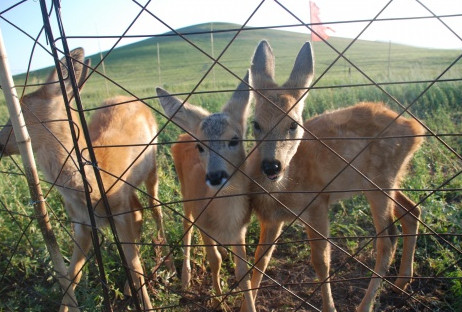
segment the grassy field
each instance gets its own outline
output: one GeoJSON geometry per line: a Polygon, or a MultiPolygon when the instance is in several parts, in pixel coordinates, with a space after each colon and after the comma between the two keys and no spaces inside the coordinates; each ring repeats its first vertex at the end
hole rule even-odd
{"type": "MultiPolygon", "coordinates": [[[[427,126],[430,134],[439,134],[438,138],[429,136],[412,161],[409,173],[403,184],[406,194],[418,203],[422,199],[422,222],[416,252],[415,269],[417,278],[411,286],[412,300],[392,293],[389,286],[382,291],[377,303],[377,311],[462,311],[462,224],[461,161],[444,143],[460,155],[462,151],[461,105],[462,101],[462,62],[457,60],[461,51],[424,49],[381,42],[356,41],[343,55],[348,59],[336,58],[351,43],[351,39],[329,38],[330,47],[322,43],[314,43],[316,78],[305,107],[306,117],[362,101],[382,101],[395,110],[402,111],[406,107],[427,126]],[[443,236],[428,235],[437,232],[443,236]],[[437,78],[442,81],[432,83],[437,78]]],[[[212,64],[211,59],[184,40],[175,36],[156,37],[115,49],[104,59],[105,74],[111,81],[94,72],[83,91],[82,101],[91,119],[92,109],[108,97],[119,94],[133,94],[150,104],[161,127],[166,122],[154,93],[157,85],[173,93],[188,94],[195,89],[189,101],[216,112],[227,100],[239,81],[231,73],[243,78],[255,48],[261,39],[267,39],[272,45],[276,58],[276,77],[280,83],[287,78],[299,49],[307,39],[306,35],[279,30],[244,30],[220,58],[220,63],[203,79],[212,64]],[[157,46],[160,52],[160,71],[158,66],[157,46]]],[[[60,300],[60,290],[52,274],[52,266],[36,223],[33,218],[25,179],[21,172],[20,157],[2,158],[0,164],[0,311],[57,311],[60,300]]],[[[191,293],[182,293],[178,277],[170,277],[163,266],[151,275],[150,289],[155,305],[170,311],[198,311],[210,293],[210,277],[207,272],[203,248],[194,248],[193,255],[194,274],[191,293]]],[[[181,205],[175,204],[181,197],[170,153],[170,143],[175,141],[180,130],[170,123],[159,136],[159,152],[160,200],[165,203],[164,213],[168,237],[173,249],[177,271],[181,271],[182,251],[181,205]]],[[[278,246],[267,272],[300,296],[320,307],[320,292],[308,283],[315,281],[315,275],[309,263],[309,247],[305,242],[278,246]]],[[[368,240],[364,237],[374,233],[368,205],[362,196],[335,205],[331,210],[331,236],[340,238],[338,244],[353,253],[368,240]]],[[[341,282],[332,286],[334,298],[340,311],[354,311],[367,286],[367,280],[347,280],[369,274],[342,254],[334,250],[332,270],[340,269],[333,278],[341,282]]],[[[109,231],[104,231],[102,245],[104,263],[114,305],[123,310],[122,292],[125,278],[109,231]]],[[[45,180],[42,184],[61,249],[67,261],[71,253],[70,225],[57,192],[45,180]]],[[[95,261],[90,261],[76,293],[84,311],[101,310],[102,296],[95,261]]],[[[291,311],[301,303],[266,280],[257,302],[260,311],[291,311]]],[[[146,213],[141,251],[147,273],[151,272],[159,260],[159,249],[150,243],[155,224],[146,213]]],[[[218,57],[235,35],[236,31],[214,33],[214,56],[218,57]]],[[[185,36],[191,43],[211,54],[210,33],[185,36]]],[[[248,236],[248,254],[251,261],[259,231],[257,222],[253,219],[248,236]]],[[[298,223],[289,230],[282,242],[306,240],[303,229],[298,223]]],[[[357,257],[371,266],[374,261],[373,246],[369,244],[357,257]]],[[[233,266],[228,260],[224,265],[225,289],[233,283],[233,266]]],[[[29,74],[28,82],[32,84],[43,81],[50,68],[29,74]]],[[[181,33],[208,31],[211,25],[205,24],[182,29],[181,33]]],[[[8,117],[3,98],[0,102],[0,124],[4,124],[8,117]]],[[[213,24],[214,30],[238,29],[237,25],[213,24]]],[[[231,308],[240,301],[239,294],[226,299],[231,308]]],[[[100,55],[92,55],[92,65],[98,64],[100,55]]],[[[22,74],[14,79],[21,85],[25,78],[22,74]]],[[[396,274],[397,264],[393,264],[389,276],[396,274]]],[[[97,70],[103,73],[101,65],[97,70]]]]}

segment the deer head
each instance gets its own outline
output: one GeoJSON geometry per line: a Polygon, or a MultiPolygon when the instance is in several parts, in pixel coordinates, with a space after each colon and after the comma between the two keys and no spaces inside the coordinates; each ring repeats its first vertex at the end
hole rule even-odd
{"type": "MultiPolygon", "coordinates": [[[[48,140],[55,140],[54,135],[61,135],[59,130],[53,132],[53,126],[59,123],[69,128],[69,126],[66,120],[67,116],[64,109],[64,100],[58,78],[57,70],[55,68],[51,73],[43,86],[33,92],[22,97],[20,101],[23,114],[28,131],[31,138],[34,151],[41,146],[45,146],[48,140]]],[[[80,47],[70,52],[70,56],[72,60],[75,76],[80,91],[84,84],[90,64],[90,60],[84,61],[84,50],[80,47]]],[[[7,124],[0,132],[0,155],[10,155],[19,154],[19,151],[11,124],[9,119],[7,124]]],[[[65,58],[60,60],[67,95],[69,99],[73,98],[73,92],[71,83],[65,58]]]]}
{"type": "Polygon", "coordinates": [[[175,123],[198,139],[197,146],[200,156],[201,163],[206,173],[205,181],[208,186],[212,188],[218,188],[225,184],[233,173],[243,162],[245,158],[245,152],[242,141],[245,134],[246,126],[246,121],[248,114],[250,92],[248,86],[248,73],[234,93],[228,103],[224,105],[221,112],[217,113],[210,113],[204,109],[181,100],[171,95],[166,91],[157,87],[157,92],[161,104],[166,114],[175,123]]]}
{"type": "Polygon", "coordinates": [[[252,59],[250,79],[255,92],[255,111],[253,123],[253,132],[257,141],[261,141],[258,147],[262,159],[261,166],[262,171],[271,181],[279,181],[284,175],[285,170],[296,152],[304,133],[301,126],[303,123],[302,114],[304,103],[304,96],[313,78],[314,66],[313,53],[309,42],[305,43],[298,55],[289,78],[282,86],[278,86],[274,80],[275,66],[275,59],[271,47],[267,41],[262,41],[258,46],[252,59]]]}

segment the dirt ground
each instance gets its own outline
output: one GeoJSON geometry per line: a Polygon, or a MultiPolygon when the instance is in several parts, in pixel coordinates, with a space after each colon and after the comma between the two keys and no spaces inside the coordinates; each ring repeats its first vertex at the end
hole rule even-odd
{"type": "MultiPolygon", "coordinates": [[[[310,263],[309,257],[302,259],[298,258],[281,248],[276,250],[266,273],[285,286],[287,290],[283,289],[268,278],[264,278],[256,302],[257,311],[264,312],[289,311],[322,311],[321,293],[317,286],[315,273],[310,263]],[[309,305],[302,302],[297,296],[303,298],[309,305]]],[[[394,312],[415,311],[423,312],[438,311],[453,311],[443,306],[445,284],[436,280],[421,279],[417,277],[407,289],[412,297],[394,292],[391,285],[383,284],[374,306],[374,311],[394,312]]],[[[331,272],[338,271],[333,277],[335,282],[331,286],[336,307],[339,312],[353,312],[365,293],[369,282],[369,278],[357,278],[368,276],[368,271],[342,252],[337,250],[332,250],[331,272]]],[[[203,268],[197,267],[190,295],[185,294],[181,302],[186,305],[184,311],[210,311],[210,276],[203,268]]],[[[228,311],[239,311],[240,293],[225,300],[229,303],[221,310],[228,311]]],[[[358,259],[373,268],[374,254],[371,252],[358,259]]],[[[388,276],[396,275],[397,264],[393,263],[388,276]]],[[[224,270],[233,270],[230,266],[224,263],[224,270]]],[[[232,273],[227,283],[233,284],[232,273]]]]}

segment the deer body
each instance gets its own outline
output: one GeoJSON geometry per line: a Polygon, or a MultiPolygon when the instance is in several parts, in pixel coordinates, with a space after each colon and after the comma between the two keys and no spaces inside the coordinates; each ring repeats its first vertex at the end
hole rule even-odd
{"type": "MultiPolygon", "coordinates": [[[[274,81],[274,57],[268,43],[264,40],[255,51],[251,72],[253,87],[259,92],[256,96],[254,130],[255,137],[260,144],[250,157],[250,174],[261,186],[251,183],[251,206],[256,212],[261,225],[260,241],[255,256],[256,267],[252,275],[252,289],[257,289],[267,266],[274,248],[273,244],[281,233],[284,222],[292,222],[298,218],[305,226],[310,242],[312,263],[322,286],[323,311],[335,311],[329,280],[331,243],[324,239],[329,236],[328,206],[362,191],[370,204],[377,235],[377,259],[374,272],[381,277],[386,273],[394,255],[396,238],[392,236],[397,232],[393,222],[395,218],[399,218],[405,235],[399,275],[395,285],[403,289],[411,278],[416,238],[420,209],[400,191],[392,191],[398,188],[408,162],[421,143],[424,130],[416,121],[400,117],[380,103],[360,103],[354,106],[322,114],[303,123],[302,116],[304,88],[308,87],[312,80],[313,68],[311,46],[307,42],[299,53],[289,80],[280,88],[274,81]],[[272,195],[261,194],[263,189],[272,195]]],[[[357,311],[371,311],[376,294],[381,283],[380,279],[371,279],[367,292],[357,311]]]]}
{"type": "MultiPolygon", "coordinates": [[[[290,193],[276,193],[272,195],[296,213],[300,213],[310,201],[316,197],[325,198],[325,202],[329,205],[362,192],[356,190],[374,189],[374,185],[357,172],[367,173],[367,177],[371,179],[376,185],[393,184],[399,184],[409,153],[413,153],[419,146],[421,138],[396,138],[396,136],[409,136],[422,134],[420,127],[417,123],[408,119],[400,118],[389,130],[384,132],[381,136],[390,138],[376,140],[363,138],[372,137],[376,134],[398,115],[380,103],[361,103],[354,106],[322,114],[305,122],[304,127],[325,143],[327,147],[315,139],[312,135],[305,133],[303,139],[290,163],[282,180],[275,183],[262,174],[260,166],[252,166],[252,175],[266,190],[290,190],[290,193]],[[331,151],[328,147],[335,151],[359,171],[353,169],[331,151]],[[355,157],[365,146],[369,145],[364,152],[355,157]],[[388,163],[387,159],[398,160],[394,163],[388,163]],[[319,195],[318,191],[327,193],[319,195]],[[351,125],[358,122],[356,126],[351,125]]],[[[273,205],[275,199],[265,195],[257,195],[252,198],[259,216],[268,221],[277,220],[292,221],[294,215],[285,209],[270,210],[264,208],[269,204],[273,205]]],[[[251,161],[264,158],[257,149],[251,161]]]]}
{"type": "MultiPolygon", "coordinates": [[[[124,252],[135,286],[139,291],[144,309],[152,309],[137,248],[134,243],[139,241],[141,233],[142,207],[134,188],[142,183],[146,184],[147,189],[157,222],[162,226],[158,230],[163,233],[161,213],[156,203],[158,185],[155,159],[156,145],[150,145],[157,134],[157,124],[148,107],[132,98],[119,96],[108,100],[93,114],[89,127],[90,135],[104,186],[119,238],[123,245],[124,252]],[[128,104],[114,105],[127,102],[128,104]]],[[[73,226],[75,244],[69,268],[68,276],[74,289],[81,277],[81,270],[91,247],[91,224],[88,213],[82,178],[80,174],[61,90],[57,82],[57,74],[55,70],[50,76],[46,85],[22,98],[23,112],[39,167],[49,181],[55,181],[57,188],[63,198],[65,207],[73,226]]],[[[107,213],[102,203],[92,166],[85,166],[86,177],[91,189],[90,195],[96,218],[97,226],[102,227],[108,224],[107,213]]],[[[79,88],[83,86],[89,62],[83,63],[84,56],[82,48],[71,52],[75,73],[79,88]]],[[[10,155],[18,153],[14,137],[7,126],[0,133],[0,141],[3,154],[10,155]]],[[[78,138],[78,143],[84,159],[90,161],[78,118],[75,114],[73,118],[78,138]]],[[[75,302],[68,302],[65,295],[61,305],[61,311],[74,310],[75,302]]],[[[67,78],[66,85],[68,96],[72,97],[72,89],[67,78]]],[[[62,64],[62,70],[67,74],[67,70],[62,64]]]]}
{"type": "MultiPolygon", "coordinates": [[[[213,287],[217,296],[222,294],[220,282],[220,271],[222,260],[222,253],[227,245],[231,247],[235,258],[236,268],[235,272],[236,280],[243,291],[248,311],[256,311],[250,289],[245,249],[245,235],[251,212],[248,200],[248,179],[241,172],[245,157],[245,152],[241,141],[245,133],[245,124],[249,102],[249,90],[243,82],[220,113],[211,114],[204,110],[171,96],[164,90],[158,88],[161,103],[167,115],[177,124],[194,135],[198,142],[189,134],[181,134],[178,141],[172,148],[172,153],[181,188],[185,218],[183,222],[185,234],[183,239],[184,243],[184,257],[182,275],[182,288],[187,289],[191,280],[190,249],[193,224],[199,229],[206,248],[207,258],[211,267],[213,287]]],[[[221,298],[217,297],[213,303],[216,307],[221,304],[221,298]]]]}
{"type": "Polygon", "coordinates": [[[194,138],[187,134],[182,134],[177,141],[186,143],[177,143],[172,146],[172,152],[176,170],[181,184],[181,190],[184,203],[185,216],[190,220],[195,221],[195,225],[200,229],[204,229],[205,235],[213,238],[217,241],[223,244],[235,244],[245,236],[246,228],[242,226],[245,225],[250,221],[250,210],[248,207],[248,197],[245,195],[248,191],[248,179],[241,174],[237,172],[226,182],[232,187],[224,188],[218,191],[204,185],[206,173],[204,167],[201,165],[199,155],[194,138]],[[232,196],[237,194],[242,194],[242,196],[232,196]],[[212,197],[217,197],[211,201],[212,197]],[[207,209],[203,208],[208,205],[207,209]]]}

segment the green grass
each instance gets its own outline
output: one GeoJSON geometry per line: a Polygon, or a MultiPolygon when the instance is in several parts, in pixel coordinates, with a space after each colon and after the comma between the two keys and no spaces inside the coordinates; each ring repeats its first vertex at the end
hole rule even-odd
{"type": "MultiPolygon", "coordinates": [[[[459,55],[461,51],[425,49],[379,42],[357,41],[344,55],[365,74],[341,58],[330,66],[339,55],[323,43],[314,43],[317,81],[306,102],[305,113],[306,117],[362,101],[382,101],[398,112],[404,109],[382,91],[384,90],[416,116],[432,131],[457,152],[462,154],[461,121],[462,86],[460,81],[437,82],[422,94],[431,83],[414,81],[435,80],[459,55]],[[370,79],[379,84],[383,90],[370,84],[370,79]],[[391,82],[404,82],[400,84],[386,84],[391,82]]],[[[36,223],[33,218],[25,179],[13,161],[20,162],[20,157],[0,161],[0,225],[0,311],[30,311],[57,310],[60,299],[60,290],[52,276],[51,263],[36,223]]],[[[146,100],[152,106],[160,127],[165,121],[155,96],[155,86],[162,86],[172,93],[190,93],[213,63],[210,59],[179,37],[157,37],[115,49],[105,60],[105,74],[130,93],[146,100]],[[161,73],[159,78],[157,63],[157,43],[160,47],[161,73]]],[[[415,266],[417,276],[451,278],[446,280],[420,282],[414,288],[433,300],[437,311],[456,311],[462,309],[462,271],[461,258],[462,240],[456,236],[444,236],[456,249],[452,248],[439,238],[429,235],[418,238],[415,266]]],[[[278,30],[247,30],[242,32],[219,61],[239,77],[243,77],[250,64],[250,59],[257,44],[263,38],[270,42],[276,57],[276,80],[281,83],[288,77],[296,55],[307,38],[302,34],[278,30]]],[[[415,156],[403,185],[410,197],[417,202],[462,170],[461,161],[436,138],[427,138],[422,148],[415,156]]],[[[422,220],[428,228],[421,226],[421,233],[462,233],[461,177],[457,176],[444,186],[446,190],[432,193],[422,204],[422,220]]],[[[357,197],[337,204],[331,210],[332,236],[362,236],[374,233],[368,206],[363,197],[357,197]]],[[[168,203],[178,201],[181,197],[168,145],[160,145],[158,159],[160,183],[159,200],[168,203]]],[[[121,298],[125,280],[110,232],[105,229],[102,251],[112,299],[121,298]]],[[[102,294],[94,260],[86,268],[77,295],[84,311],[94,311],[102,308],[102,294]]],[[[93,108],[110,96],[127,93],[123,89],[95,73],[91,76],[81,95],[84,108],[93,108]]],[[[60,224],[70,233],[71,229],[59,195],[53,188],[47,198],[48,207],[52,213],[52,220],[62,252],[69,260],[72,242],[60,224]]],[[[162,266],[152,282],[154,303],[158,306],[176,306],[181,298],[179,279],[170,279],[162,266]]],[[[181,271],[182,252],[180,239],[182,234],[181,204],[172,204],[164,208],[167,236],[173,245],[176,268],[181,271]]],[[[298,244],[280,246],[270,267],[275,268],[307,266],[310,249],[298,244]]],[[[196,92],[233,90],[239,81],[218,64],[197,88],[196,92]]],[[[151,235],[156,227],[146,212],[141,253],[148,273],[157,264],[157,251],[151,244],[151,235]]],[[[193,291],[204,296],[210,288],[210,275],[203,271],[204,251],[197,247],[193,252],[193,266],[196,270],[193,291]]],[[[229,99],[229,92],[193,94],[189,101],[216,112],[229,99]]],[[[236,32],[225,32],[214,34],[214,55],[218,56],[236,32]]],[[[211,53],[210,34],[186,36],[190,41],[207,52],[211,53]]],[[[181,131],[170,123],[159,137],[159,142],[173,142],[181,131]]],[[[441,79],[461,79],[462,65],[459,60],[441,79]]],[[[341,240],[340,245],[352,253],[362,244],[360,239],[341,240]]],[[[330,37],[329,43],[341,52],[352,40],[330,37]]],[[[258,227],[255,219],[249,228],[248,243],[255,244],[258,240],[258,227]]],[[[45,69],[30,74],[29,83],[43,81],[50,69],[45,69]]],[[[289,231],[288,241],[305,238],[301,227],[297,226],[289,231]]],[[[182,29],[182,33],[210,30],[209,24],[182,29]]],[[[0,123],[4,123],[8,116],[3,99],[0,99],[0,123]]],[[[231,263],[226,263],[223,276],[232,280],[231,263]]],[[[214,29],[236,29],[238,25],[214,24],[214,29]]],[[[99,55],[92,55],[92,65],[98,64],[99,55]]],[[[14,79],[19,85],[25,78],[21,74],[14,79]]],[[[49,192],[50,185],[42,182],[45,194],[49,192]]],[[[248,254],[251,258],[255,247],[250,246],[248,254]]],[[[368,246],[364,254],[370,254],[373,246],[368,246]]],[[[230,305],[239,300],[230,298],[230,305]]],[[[184,311],[184,307],[169,310],[184,311]]]]}

